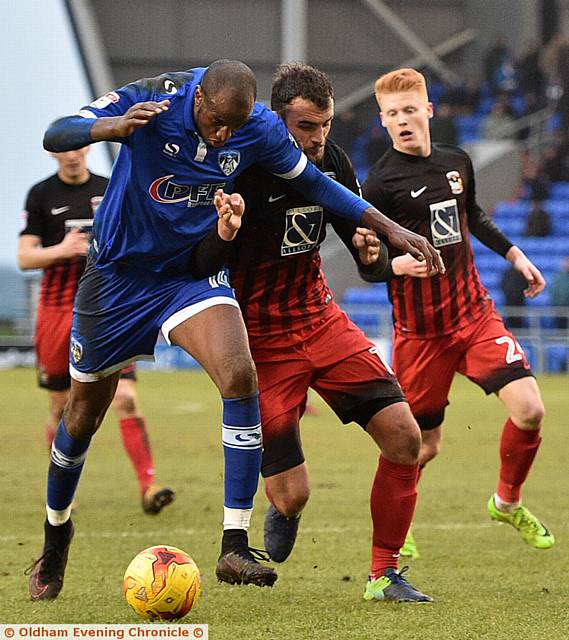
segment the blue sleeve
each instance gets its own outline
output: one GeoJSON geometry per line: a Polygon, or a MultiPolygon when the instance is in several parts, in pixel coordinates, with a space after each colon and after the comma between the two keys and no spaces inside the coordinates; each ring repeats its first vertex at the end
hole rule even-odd
{"type": "Polygon", "coordinates": [[[114,91],[109,92],[103,96],[83,107],[77,114],[86,118],[113,117],[124,115],[132,105],[138,102],[148,101],[153,99],[154,95],[148,86],[141,81],[137,81],[114,91]]]}
{"type": "Polygon", "coordinates": [[[44,136],[43,143],[44,148],[48,151],[58,153],[82,148],[92,143],[90,132],[95,119],[86,119],[81,116],[76,115],[59,119],[52,123],[47,130],[44,136]]]}
{"type": "Polygon", "coordinates": [[[339,216],[352,220],[359,224],[363,213],[366,209],[373,206],[339,183],[323,174],[312,163],[308,162],[300,175],[289,180],[290,184],[307,198],[339,216]]]}
{"type": "MultiPolygon", "coordinates": [[[[153,99],[153,92],[140,81],[108,93],[89,104],[85,106],[75,115],[62,118],[52,123],[46,132],[43,143],[45,149],[52,152],[62,152],[81,148],[92,143],[90,131],[96,119],[100,117],[114,117],[124,115],[134,103],[153,99]]],[[[120,138],[117,142],[125,143],[129,140],[120,138]]]]}
{"type": "Polygon", "coordinates": [[[260,103],[256,103],[252,117],[256,122],[259,144],[257,150],[256,162],[260,164],[268,171],[273,174],[286,179],[297,176],[303,171],[307,160],[281,119],[276,114],[260,103]]]}

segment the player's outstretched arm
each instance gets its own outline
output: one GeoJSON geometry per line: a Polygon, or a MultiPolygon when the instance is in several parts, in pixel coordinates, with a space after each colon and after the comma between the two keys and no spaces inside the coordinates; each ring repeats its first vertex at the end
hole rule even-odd
{"type": "Polygon", "coordinates": [[[524,291],[524,295],[529,298],[534,298],[544,290],[546,283],[541,273],[537,268],[518,247],[513,245],[506,254],[506,258],[522,276],[526,279],[528,286],[524,291]]]}
{"type": "Polygon", "coordinates": [[[127,137],[137,129],[146,125],[155,117],[168,109],[169,99],[158,102],[151,101],[133,104],[123,115],[108,117],[92,118],[75,115],[62,118],[51,124],[44,136],[43,145],[47,151],[60,152],[82,148],[94,142],[103,141],[115,141],[127,137]]]}
{"type": "Polygon", "coordinates": [[[418,260],[426,260],[429,271],[434,268],[441,274],[446,271],[440,255],[434,247],[428,242],[426,238],[404,228],[380,212],[368,202],[357,196],[348,189],[322,173],[309,161],[299,175],[290,179],[290,184],[308,198],[342,217],[354,220],[360,226],[372,229],[379,235],[387,238],[389,245],[404,252],[408,252],[418,260]]]}

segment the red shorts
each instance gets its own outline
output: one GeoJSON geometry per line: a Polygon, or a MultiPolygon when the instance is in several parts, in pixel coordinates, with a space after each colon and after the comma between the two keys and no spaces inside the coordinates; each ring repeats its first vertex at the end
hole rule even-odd
{"type": "Polygon", "coordinates": [[[496,392],[511,381],[533,375],[523,350],[511,332],[507,330],[501,318],[495,311],[490,311],[462,330],[437,338],[417,339],[395,334],[393,346],[393,366],[414,415],[423,430],[435,428],[442,424],[454,373],[459,372],[477,384],[488,394],[496,392]]]}
{"type": "Polygon", "coordinates": [[[39,303],[38,308],[34,341],[36,353],[39,386],[54,391],[62,391],[70,388],[69,363],[69,347],[72,317],[72,308],[48,307],[39,303]]]}
{"type": "Polygon", "coordinates": [[[353,421],[365,427],[373,415],[386,406],[405,399],[395,377],[375,346],[335,303],[322,322],[315,328],[277,337],[250,338],[251,349],[258,373],[264,448],[263,459],[263,476],[273,475],[303,462],[299,431],[299,420],[305,410],[308,388],[316,390],[344,423],[353,421]]]}
{"type": "MultiPolygon", "coordinates": [[[[38,308],[34,341],[36,353],[36,363],[38,374],[38,383],[40,387],[53,391],[64,391],[70,388],[71,380],[69,373],[69,348],[72,318],[72,308],[47,307],[39,303],[38,308]]],[[[134,363],[121,370],[121,378],[136,380],[136,366],[134,363]]]]}

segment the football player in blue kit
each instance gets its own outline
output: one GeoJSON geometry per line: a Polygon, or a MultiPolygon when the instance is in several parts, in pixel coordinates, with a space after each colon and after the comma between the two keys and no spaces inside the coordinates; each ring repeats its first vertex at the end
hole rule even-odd
{"type": "Polygon", "coordinates": [[[188,274],[191,250],[216,223],[223,241],[228,228],[219,222],[214,199],[228,216],[241,216],[245,206],[240,194],[231,193],[235,178],[254,162],[288,181],[310,199],[385,236],[391,244],[442,271],[443,267],[435,249],[421,236],[401,228],[356,195],[319,172],[296,145],[279,117],[256,101],[256,80],[251,68],[239,61],[219,60],[206,67],[171,73],[129,84],[96,100],[74,115],[54,122],[45,134],[44,148],[56,152],[79,148],[100,140],[122,143],[103,202],[96,213],[90,258],[76,296],[70,350],[71,393],[53,443],[48,477],[44,548],[30,573],[29,591],[33,600],[54,599],[61,590],[72,534],[71,505],[91,440],[113,397],[121,367],[138,359],[151,359],[160,330],[169,344],[180,346],[203,366],[219,390],[223,402],[222,439],[225,460],[223,538],[216,573],[219,581],[271,586],[278,576],[273,569],[261,564],[248,545],[247,533],[259,476],[262,448],[256,374],[241,314],[226,272],[198,281],[188,274]]]}

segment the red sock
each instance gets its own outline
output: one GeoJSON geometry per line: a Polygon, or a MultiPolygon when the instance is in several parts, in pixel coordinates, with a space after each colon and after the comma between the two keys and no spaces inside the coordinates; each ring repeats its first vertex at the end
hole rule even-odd
{"type": "Polygon", "coordinates": [[[497,492],[498,497],[504,502],[515,503],[520,501],[521,487],[526,479],[540,444],[540,428],[532,430],[524,430],[517,427],[509,417],[504,426],[500,444],[500,458],[501,462],[497,492]]]}
{"type": "Polygon", "coordinates": [[[154,482],[155,474],[151,450],[146,428],[144,417],[123,418],[119,422],[123,445],[133,465],[139,484],[142,495],[150,485],[154,482]]]}
{"type": "Polygon", "coordinates": [[[396,569],[400,549],[404,542],[408,530],[411,524],[417,497],[416,487],[418,470],[418,465],[402,465],[391,462],[380,455],[379,462],[371,492],[370,503],[373,526],[371,576],[374,578],[383,575],[384,569],[391,567],[396,569]]]}

